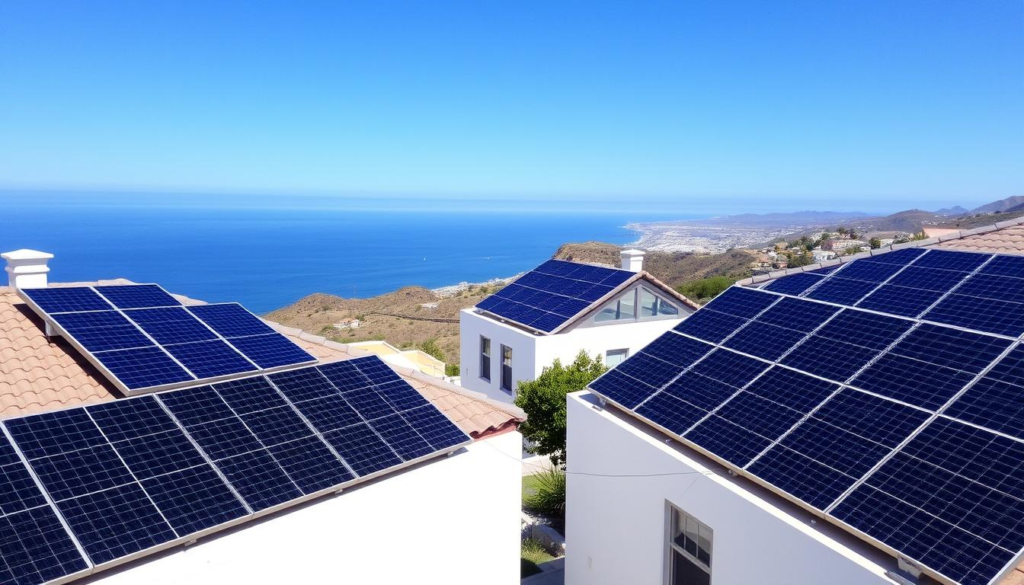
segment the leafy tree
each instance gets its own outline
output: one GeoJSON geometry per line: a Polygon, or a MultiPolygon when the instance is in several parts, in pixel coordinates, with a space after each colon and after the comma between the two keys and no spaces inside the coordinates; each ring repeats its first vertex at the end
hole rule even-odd
{"type": "Polygon", "coordinates": [[[789,257],[787,264],[788,268],[792,268],[804,266],[811,264],[813,261],[813,256],[805,253],[795,254],[789,257]]]}
{"type": "Polygon", "coordinates": [[[882,244],[880,238],[876,237],[874,237],[869,240],[869,244],[872,249],[880,249],[882,244]]]}
{"type": "Polygon", "coordinates": [[[420,348],[423,352],[441,361],[445,361],[445,357],[443,352],[436,342],[436,339],[429,339],[422,344],[420,348]]]}
{"type": "Polygon", "coordinates": [[[848,233],[848,232],[847,228],[841,226],[837,228],[837,233],[840,235],[844,235],[848,233]]]}
{"type": "Polygon", "coordinates": [[[566,394],[584,389],[587,385],[607,370],[599,356],[592,357],[582,350],[570,365],[564,367],[557,358],[550,367],[546,367],[538,378],[532,381],[522,381],[518,383],[515,404],[527,414],[527,420],[520,426],[520,432],[533,445],[528,449],[532,453],[548,456],[554,465],[563,466],[566,459],[566,394]]]}
{"type": "Polygon", "coordinates": [[[725,276],[716,276],[693,281],[687,282],[677,287],[678,292],[691,299],[711,299],[723,292],[736,281],[735,279],[725,276]]]}

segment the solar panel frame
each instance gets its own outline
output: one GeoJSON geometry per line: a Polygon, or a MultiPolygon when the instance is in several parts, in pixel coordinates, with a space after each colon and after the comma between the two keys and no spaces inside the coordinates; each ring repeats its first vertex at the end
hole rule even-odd
{"type": "Polygon", "coordinates": [[[553,259],[545,262],[533,270],[523,275],[496,293],[479,302],[475,307],[496,317],[542,333],[554,334],[599,301],[610,300],[615,292],[624,284],[638,277],[638,273],[620,269],[601,267],[553,259]]]}
{"type": "MultiPolygon", "coordinates": [[[[927,409],[915,407],[914,412],[924,413],[928,418],[914,429],[907,440],[898,445],[892,446],[886,445],[888,452],[879,467],[895,453],[900,452],[905,444],[936,418],[948,418],[943,412],[956,404],[961,397],[969,395],[971,390],[984,380],[983,376],[990,371],[992,383],[1005,384],[1019,383],[1024,381],[1024,345],[1017,349],[1013,333],[1009,332],[1002,335],[978,328],[951,326],[944,323],[938,323],[945,329],[952,332],[953,336],[976,336],[976,332],[980,332],[987,341],[995,344],[993,351],[988,352],[983,349],[977,360],[971,357],[974,351],[970,343],[960,343],[948,346],[948,355],[929,358],[933,361],[944,362],[940,364],[928,363],[927,368],[947,367],[955,355],[954,363],[971,371],[963,373],[965,377],[962,386],[942,397],[946,400],[937,401],[927,409]],[[1005,364],[1011,363],[1012,367],[1005,364]]],[[[724,456],[705,446],[697,445],[686,437],[685,430],[683,437],[679,437],[680,429],[689,423],[702,412],[707,412],[695,405],[680,398],[679,392],[669,393],[674,384],[669,384],[632,409],[602,392],[603,388],[590,388],[604,401],[609,401],[623,408],[630,414],[674,436],[702,453],[722,462],[731,468],[736,468],[735,454],[731,452],[724,456]],[[664,408],[675,414],[663,419],[658,420],[659,410],[646,407],[657,402],[665,404],[664,408]],[[683,418],[682,422],[673,419],[674,415],[683,418]]],[[[803,508],[829,519],[844,529],[864,539],[897,556],[904,556],[908,553],[889,546],[875,538],[842,521],[832,518],[819,506],[815,507],[770,482],[758,477],[751,472],[737,471],[770,490],[780,494],[803,508]]],[[[958,287],[973,274],[985,274],[985,268],[992,265],[989,254],[975,254],[985,258],[979,259],[967,259],[960,257],[952,259],[944,258],[934,259],[926,265],[932,270],[943,270],[961,273],[958,287]],[[971,273],[962,272],[966,268],[971,268],[971,273]]],[[[995,568],[990,560],[970,561],[976,561],[995,572],[984,573],[987,578],[997,578],[1012,566],[1016,560],[1024,556],[1024,550],[1018,551],[1009,556],[1010,561],[1003,566],[995,568]]],[[[742,319],[731,332],[724,328],[725,334],[716,334],[719,338],[708,342],[719,348],[727,347],[732,336],[751,326],[742,319]]],[[[841,392],[865,397],[899,406],[900,402],[890,402],[892,398],[882,397],[878,398],[862,389],[843,385],[841,392]]],[[[993,269],[997,276],[1018,278],[1021,276],[1017,271],[1010,275],[998,273],[1024,270],[1024,260],[993,269]]],[[[891,344],[885,347],[877,346],[880,353],[859,372],[864,371],[883,356],[889,355],[889,351],[914,329],[905,331],[891,344]]],[[[935,326],[935,322],[927,318],[926,314],[922,317],[907,316],[906,320],[910,323],[919,323],[914,328],[935,326]]],[[[935,251],[907,249],[901,251],[911,262],[935,251]]],[[[911,553],[911,563],[918,565],[927,573],[944,578],[949,578],[921,561],[914,561],[911,553]]],[[[885,311],[848,309],[844,312],[856,311],[861,314],[873,317],[879,316],[884,317],[885,311]]],[[[852,488],[839,496],[829,507],[835,507],[849,495],[852,488]]],[[[694,375],[692,365],[679,379],[689,378],[694,375]]],[[[875,470],[873,469],[862,477],[856,478],[854,486],[858,485],[875,470]]],[[[767,289],[766,293],[784,297],[788,294],[767,289]]],[[[943,294],[941,298],[947,298],[956,292],[955,288],[943,294]]],[[[878,261],[891,253],[877,256],[865,260],[878,261]]],[[[1017,446],[1024,450],[1024,440],[1019,440],[1017,446]]],[[[614,384],[607,384],[608,389],[615,391],[614,384]]],[[[896,262],[886,259],[889,263],[900,264],[904,262],[896,262]]],[[[705,419],[710,420],[716,415],[712,414],[705,419]]],[[[634,380],[635,383],[642,384],[642,380],[634,380]]],[[[922,354],[918,353],[915,357],[922,358],[922,354]]],[[[885,339],[881,339],[876,343],[881,344],[885,339]]],[[[610,376],[611,371],[601,378],[610,376]]],[[[842,275],[841,269],[835,274],[842,275]]],[[[826,304],[836,304],[826,300],[826,304]]],[[[691,430],[697,425],[689,425],[691,430]]],[[[822,406],[829,404],[827,399],[822,406]]],[[[694,315],[700,315],[704,309],[694,315]]],[[[759,459],[754,459],[751,466],[759,459]]],[[[759,358],[765,361],[771,361],[764,358],[759,358]]],[[[883,282],[878,286],[886,286],[883,282]]],[[[937,305],[939,300],[931,305],[937,305]]],[[[896,270],[895,275],[901,274],[896,270]]],[[[666,355],[665,359],[672,359],[666,355]]],[[[859,338],[858,342],[865,341],[859,338]]],[[[698,362],[705,360],[706,356],[698,362]]]]}
{"type": "Polygon", "coordinates": [[[274,330],[236,303],[183,306],[156,284],[66,287],[18,290],[19,294],[32,310],[41,316],[55,333],[61,335],[123,393],[130,396],[234,378],[255,371],[271,372],[316,363],[316,358],[274,330]],[[232,367],[222,360],[222,366],[190,353],[180,360],[171,348],[184,352],[190,349],[218,349],[222,358],[232,361],[232,367]],[[249,339],[225,337],[196,316],[196,312],[212,317],[223,330],[232,333],[259,332],[259,339],[249,339]],[[138,306],[154,303],[153,298],[165,298],[164,306],[142,308],[138,306]],[[89,309],[84,311],[46,311],[35,299],[52,309],[89,309]],[[263,364],[262,368],[245,354],[246,350],[263,364]],[[117,299],[123,300],[124,309],[114,306],[117,299]],[[233,345],[236,339],[245,351],[233,345]],[[96,291],[103,290],[111,299],[96,291]]]}

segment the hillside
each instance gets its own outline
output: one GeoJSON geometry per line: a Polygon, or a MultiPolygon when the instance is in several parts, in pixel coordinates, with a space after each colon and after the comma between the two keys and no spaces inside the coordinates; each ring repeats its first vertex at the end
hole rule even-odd
{"type": "Polygon", "coordinates": [[[1012,196],[975,208],[970,212],[974,214],[996,213],[1009,211],[1018,206],[1024,205],[1024,196],[1012,196]]]}
{"type": "Polygon", "coordinates": [[[394,292],[366,299],[348,299],[328,294],[318,293],[305,297],[294,304],[274,311],[266,315],[268,319],[343,343],[372,340],[385,340],[399,348],[417,347],[434,338],[444,354],[446,363],[459,363],[459,337],[458,314],[461,309],[476,305],[480,300],[496,291],[497,287],[471,286],[468,290],[443,298],[423,287],[407,287],[394,292]],[[360,319],[360,326],[356,329],[334,329],[333,324],[347,318],[360,319]],[[428,303],[438,303],[435,309],[422,307],[428,303]]]}
{"type": "MultiPolygon", "coordinates": [[[[730,250],[721,254],[699,255],[676,252],[648,251],[644,258],[644,269],[660,280],[673,287],[694,280],[715,276],[733,276],[740,278],[749,275],[750,263],[756,258],[750,250],[730,250]]],[[[594,242],[564,244],[555,254],[554,258],[582,262],[603,264],[617,267],[620,263],[620,247],[610,244],[594,242]]]]}

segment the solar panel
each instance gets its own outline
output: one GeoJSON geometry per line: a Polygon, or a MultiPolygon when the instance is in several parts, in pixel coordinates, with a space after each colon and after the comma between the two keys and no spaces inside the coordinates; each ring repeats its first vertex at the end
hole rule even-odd
{"type": "Polygon", "coordinates": [[[5,420],[0,428],[0,582],[40,583],[106,567],[243,522],[256,514],[271,511],[461,447],[471,439],[376,356],[325,366],[330,378],[314,367],[153,394],[140,397],[5,420]]]}
{"type": "Polygon", "coordinates": [[[821,281],[824,275],[808,272],[791,275],[772,281],[765,286],[765,290],[785,294],[798,295],[821,281]]]}
{"type": "Polygon", "coordinates": [[[616,287],[636,276],[634,272],[623,270],[593,266],[558,260],[549,260],[476,305],[477,309],[487,311],[499,317],[548,333],[554,331],[581,312],[589,308],[591,304],[612,292],[616,287]]]}
{"type": "Polygon", "coordinates": [[[668,333],[687,341],[661,337],[652,348],[659,363],[634,355],[590,385],[593,392],[747,476],[845,528],[907,558],[930,574],[959,583],[993,583],[1024,547],[1024,357],[1019,339],[1024,327],[1024,258],[939,250],[907,249],[846,263],[826,274],[788,284],[789,276],[759,289],[731,289],[668,333]]]}
{"type": "Polygon", "coordinates": [[[94,289],[119,309],[130,309],[180,306],[182,304],[157,285],[145,285],[119,286],[98,286],[94,289]]]}
{"type": "Polygon", "coordinates": [[[89,569],[89,565],[79,552],[68,533],[5,434],[0,433],[0,583],[41,583],[64,578],[89,569]]]}
{"type": "Polygon", "coordinates": [[[109,286],[32,289],[20,291],[28,304],[72,343],[120,389],[128,395],[180,386],[195,381],[214,381],[260,370],[271,370],[316,361],[313,357],[240,306],[235,303],[184,307],[158,285],[119,285],[109,286]]]}

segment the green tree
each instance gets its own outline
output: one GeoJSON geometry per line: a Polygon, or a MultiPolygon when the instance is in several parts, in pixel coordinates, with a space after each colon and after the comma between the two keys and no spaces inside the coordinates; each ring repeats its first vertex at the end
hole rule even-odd
{"type": "Polygon", "coordinates": [[[787,265],[790,268],[805,266],[810,264],[813,262],[813,258],[812,254],[803,253],[799,254],[793,254],[788,258],[787,265]]]}
{"type": "Polygon", "coordinates": [[[550,367],[545,367],[539,377],[532,381],[518,382],[515,404],[527,414],[527,420],[520,426],[520,433],[533,445],[528,449],[532,453],[548,456],[554,465],[562,467],[566,459],[566,395],[581,390],[607,370],[599,356],[592,357],[582,350],[570,365],[564,367],[558,358],[550,367]]]}
{"type": "Polygon", "coordinates": [[[723,292],[737,280],[726,276],[716,276],[687,282],[677,287],[678,292],[691,299],[696,300],[711,299],[723,292]]]}
{"type": "Polygon", "coordinates": [[[436,339],[430,339],[421,344],[420,349],[425,353],[441,361],[445,361],[445,357],[443,352],[437,344],[436,339]]]}
{"type": "Polygon", "coordinates": [[[881,248],[881,242],[880,238],[876,237],[874,237],[869,240],[869,244],[872,249],[877,249],[881,248]]]}

